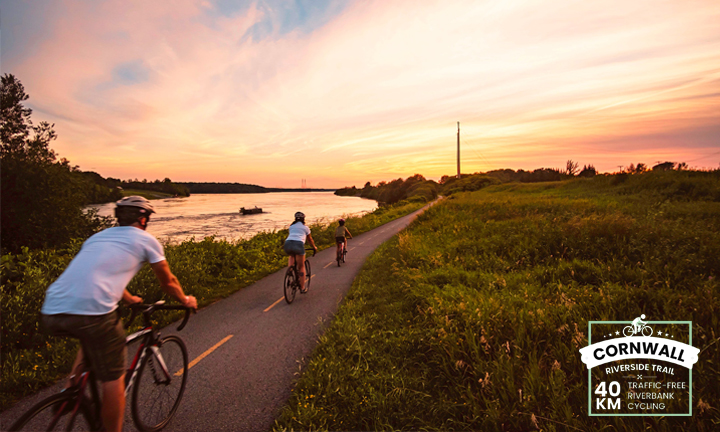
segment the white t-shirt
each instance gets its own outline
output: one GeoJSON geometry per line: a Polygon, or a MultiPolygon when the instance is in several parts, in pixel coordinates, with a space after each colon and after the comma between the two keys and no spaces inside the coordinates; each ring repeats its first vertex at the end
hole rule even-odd
{"type": "Polygon", "coordinates": [[[85,241],[80,251],[59,278],[48,288],[41,312],[47,316],[62,313],[80,315],[100,315],[109,313],[116,309],[126,287],[145,262],[156,263],[165,260],[163,247],[151,234],[132,226],[110,228],[95,234],[85,241]]]}
{"type": "Polygon", "coordinates": [[[287,241],[293,240],[302,242],[304,244],[306,240],[307,235],[310,235],[311,231],[305,224],[300,222],[294,223],[289,227],[289,234],[286,240],[287,241]]]}

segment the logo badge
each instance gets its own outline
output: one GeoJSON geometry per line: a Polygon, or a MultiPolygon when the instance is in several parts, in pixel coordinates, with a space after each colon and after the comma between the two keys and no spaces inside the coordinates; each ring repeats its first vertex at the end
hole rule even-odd
{"type": "Polygon", "coordinates": [[[588,367],[588,415],[593,416],[692,416],[692,367],[698,360],[699,349],[692,346],[692,321],[644,321],[647,317],[643,314],[632,321],[589,321],[588,346],[580,349],[582,362],[588,367]]]}

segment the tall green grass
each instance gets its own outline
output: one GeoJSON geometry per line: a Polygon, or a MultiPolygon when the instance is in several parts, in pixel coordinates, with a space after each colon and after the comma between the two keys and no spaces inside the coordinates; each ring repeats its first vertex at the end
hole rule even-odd
{"type": "Polygon", "coordinates": [[[491,431],[564,430],[686,430],[709,431],[720,429],[720,284],[720,203],[717,199],[718,175],[712,174],[695,180],[681,172],[675,180],[692,183],[695,196],[676,195],[677,183],[654,174],[620,180],[612,177],[528,185],[510,184],[490,187],[478,192],[456,194],[423,214],[411,227],[371,256],[299,379],[290,400],[275,425],[275,430],[486,430],[491,431]],[[587,371],[577,350],[586,345],[589,320],[628,320],[643,313],[654,319],[693,321],[693,344],[701,349],[700,360],[693,369],[693,417],[588,417],[587,371]]]}
{"type": "MultiPolygon", "coordinates": [[[[47,287],[61,274],[81,247],[82,241],[76,240],[62,249],[30,251],[26,249],[19,255],[8,254],[1,257],[2,283],[0,290],[0,303],[2,307],[2,379],[0,383],[0,409],[5,409],[17,399],[55,381],[68,372],[78,345],[73,339],[48,337],[38,331],[39,314],[47,287]]],[[[191,239],[176,245],[165,245],[165,254],[172,271],[180,281],[185,293],[196,296],[201,307],[223,298],[287,265],[287,257],[281,249],[288,230],[261,233],[248,240],[231,242],[210,237],[199,240],[191,239]]],[[[425,203],[404,201],[392,206],[385,206],[361,217],[347,217],[347,225],[353,234],[358,235],[418,209],[425,203]]],[[[131,281],[127,290],[149,302],[166,298],[149,266],[145,266],[131,281]]],[[[312,236],[320,249],[335,245],[334,231],[337,223],[311,225],[312,236]]],[[[157,315],[160,327],[178,318],[181,313],[157,315]]]]}

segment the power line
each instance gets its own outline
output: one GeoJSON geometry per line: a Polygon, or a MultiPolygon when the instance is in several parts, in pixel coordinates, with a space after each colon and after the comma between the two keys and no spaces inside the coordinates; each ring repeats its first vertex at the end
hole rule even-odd
{"type": "MultiPolygon", "coordinates": [[[[476,156],[484,161],[488,167],[492,169],[494,166],[480,153],[473,147],[471,145],[471,149],[475,154],[476,156]]],[[[466,147],[469,142],[465,139],[463,137],[462,142],[466,147]]]]}

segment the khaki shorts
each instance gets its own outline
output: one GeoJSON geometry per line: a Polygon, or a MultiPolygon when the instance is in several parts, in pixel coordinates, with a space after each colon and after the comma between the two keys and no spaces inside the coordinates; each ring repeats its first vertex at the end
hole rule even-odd
{"type": "Polygon", "coordinates": [[[86,359],[90,360],[90,365],[96,376],[102,382],[107,382],[119,379],[125,373],[126,353],[125,332],[117,310],[108,314],[96,316],[74,315],[69,314],[41,315],[41,330],[48,334],[58,336],[70,336],[79,339],[86,359]]]}

